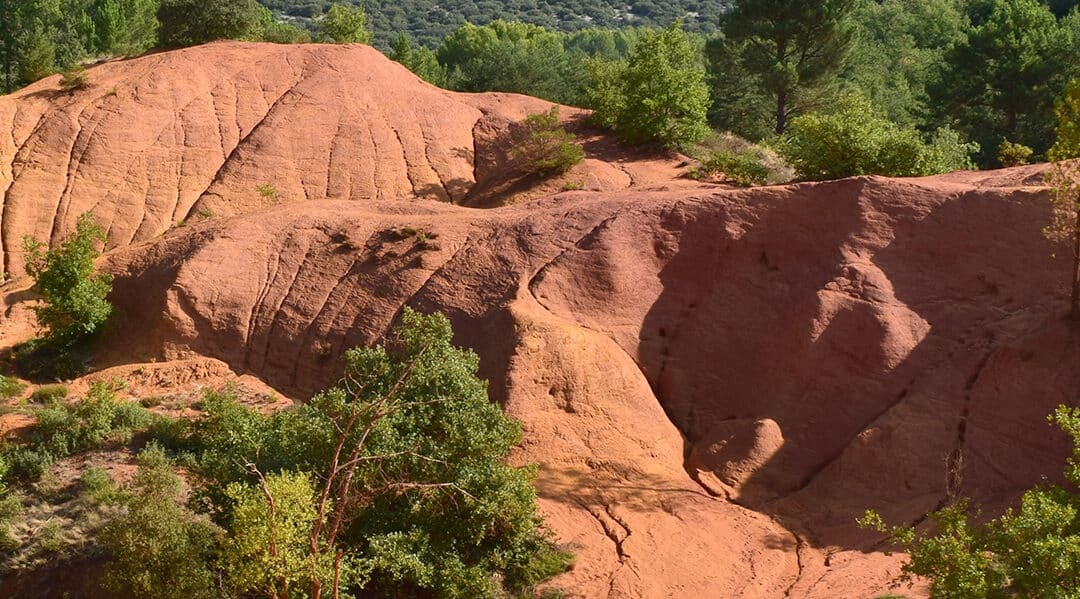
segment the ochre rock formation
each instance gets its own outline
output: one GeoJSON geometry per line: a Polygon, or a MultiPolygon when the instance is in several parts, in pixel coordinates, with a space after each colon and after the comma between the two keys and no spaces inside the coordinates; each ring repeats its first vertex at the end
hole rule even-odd
{"type": "MultiPolygon", "coordinates": [[[[14,122],[6,156],[15,156],[2,222],[7,268],[17,266],[16,240],[24,233],[57,236],[89,207],[109,225],[111,248],[101,265],[116,276],[113,299],[118,311],[97,365],[212,358],[299,399],[334,381],[344,349],[379,340],[405,305],[450,316],[460,344],[477,350],[495,401],[524,423],[525,439],[513,459],[540,464],[537,486],[549,525],[578,554],[574,569],[554,581],[576,597],[869,597],[887,593],[901,561],[853,521],[868,507],[894,521],[917,521],[953,493],[970,494],[999,509],[1044,475],[1058,472],[1068,444],[1044,420],[1055,404],[1075,401],[1080,375],[1077,327],[1064,320],[1068,259],[1041,235],[1050,210],[1039,167],[906,180],[871,177],[737,191],[673,181],[665,191],[661,174],[677,172],[677,161],[593,153],[589,173],[623,172],[595,191],[544,193],[530,201],[487,211],[458,206],[483,185],[498,187],[498,151],[483,177],[475,170],[477,128],[490,121],[492,148],[513,120],[546,104],[516,96],[452,94],[427,87],[367,49],[218,44],[92,68],[98,99],[58,94],[44,83],[0,104],[0,123],[14,122]],[[281,198],[267,206],[256,186],[269,181],[281,198]],[[201,204],[210,214],[165,231],[201,204]],[[196,75],[154,65],[200,65],[196,75]],[[123,100],[133,106],[115,114],[102,107],[123,100]],[[94,141],[111,118],[116,136],[94,141]],[[441,108],[438,114],[419,113],[424,101],[441,108]],[[393,89],[422,90],[404,99],[393,89]]],[[[7,293],[3,308],[11,315],[26,299],[7,293]]]]}

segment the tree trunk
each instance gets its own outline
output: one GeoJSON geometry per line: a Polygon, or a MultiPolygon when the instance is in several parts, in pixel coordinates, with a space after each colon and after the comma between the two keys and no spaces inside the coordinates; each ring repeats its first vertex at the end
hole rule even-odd
{"type": "Polygon", "coordinates": [[[778,135],[783,134],[786,129],[786,107],[787,93],[785,88],[778,91],[777,98],[776,125],[776,132],[778,135]]]}

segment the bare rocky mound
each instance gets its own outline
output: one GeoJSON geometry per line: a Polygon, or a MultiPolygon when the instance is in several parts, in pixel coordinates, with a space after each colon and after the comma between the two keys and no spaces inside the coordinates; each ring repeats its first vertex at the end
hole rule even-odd
{"type": "MultiPolygon", "coordinates": [[[[21,236],[55,240],[71,229],[78,215],[89,210],[108,229],[109,248],[152,239],[180,222],[261,209],[274,204],[326,200],[400,200],[414,197],[489,206],[532,194],[528,186],[512,186],[507,180],[507,132],[528,114],[548,110],[549,102],[510,94],[458,94],[430,86],[368,45],[285,45],[221,42],[198,47],[101,64],[87,70],[89,86],[72,92],[61,91],[56,75],[0,100],[0,271],[21,273],[21,236]]],[[[671,185],[679,162],[616,152],[606,142],[583,130],[591,157],[566,177],[543,188],[551,192],[567,182],[589,189],[617,189],[632,186],[671,185]]],[[[565,107],[561,115],[573,127],[583,112],[565,107]]]]}
{"type": "Polygon", "coordinates": [[[1033,170],[910,180],[873,178],[729,192],[571,193],[489,212],[436,203],[336,202],[291,206],[176,229],[151,245],[113,253],[107,265],[118,276],[114,297],[123,319],[103,361],[210,356],[300,396],[333,381],[343,349],[379,339],[405,304],[450,315],[462,344],[476,349],[498,400],[526,425],[518,460],[541,463],[539,486],[552,526],[578,550],[578,566],[561,581],[577,596],[640,597],[667,596],[829,597],[883,594],[899,563],[880,553],[879,539],[854,529],[853,519],[870,506],[898,521],[916,521],[956,491],[1002,506],[1059,464],[1068,444],[1044,422],[1055,403],[1074,400],[1080,380],[1078,332],[1064,320],[1067,263],[1041,235],[1050,208],[1033,170]],[[962,463],[961,477],[945,475],[962,463]]]}

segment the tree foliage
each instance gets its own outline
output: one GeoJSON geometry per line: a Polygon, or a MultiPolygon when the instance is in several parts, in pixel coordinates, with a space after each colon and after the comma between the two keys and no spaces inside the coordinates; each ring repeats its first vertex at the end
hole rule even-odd
{"type": "Polygon", "coordinates": [[[1070,302],[1070,315],[1074,318],[1080,318],[1080,165],[1077,161],[1080,157],[1080,80],[1073,80],[1055,107],[1057,117],[1056,140],[1049,152],[1049,158],[1054,162],[1047,174],[1054,211],[1053,220],[1045,230],[1046,236],[1053,240],[1067,242],[1071,245],[1073,262],[1070,274],[1071,297],[1070,302]]]}
{"type": "Polygon", "coordinates": [[[157,15],[160,26],[159,43],[164,47],[172,48],[190,46],[221,39],[235,39],[256,38],[262,23],[262,14],[256,0],[161,0],[157,15]]]}
{"type": "Polygon", "coordinates": [[[851,14],[857,0],[822,0],[815,2],[793,2],[786,0],[736,0],[733,9],[722,18],[723,33],[731,45],[727,51],[739,53],[740,63],[774,99],[775,133],[786,131],[787,121],[799,105],[800,95],[824,83],[843,66],[852,38],[851,14]]]}
{"type": "Polygon", "coordinates": [[[108,552],[108,559],[102,579],[103,586],[113,597],[126,598],[196,599],[217,597],[214,574],[209,564],[219,544],[220,531],[205,519],[196,517],[181,504],[181,482],[161,448],[152,447],[139,454],[138,468],[132,484],[120,502],[124,512],[108,523],[100,537],[108,552]]]}
{"type": "Polygon", "coordinates": [[[97,245],[105,240],[104,232],[93,220],[88,212],[78,218],[75,231],[57,247],[50,249],[44,243],[25,237],[22,245],[26,255],[25,264],[26,271],[35,281],[34,289],[42,296],[43,304],[34,308],[38,323],[44,330],[43,340],[49,345],[58,348],[70,347],[93,335],[112,313],[112,308],[105,298],[111,290],[111,275],[95,274],[94,261],[99,254],[97,245]]]}
{"type": "Polygon", "coordinates": [[[598,60],[593,67],[594,83],[587,92],[595,110],[594,119],[599,125],[613,128],[624,141],[635,144],[656,141],[673,148],[683,147],[704,137],[707,132],[708,89],[705,83],[705,72],[699,52],[677,22],[665,30],[646,32],[632,49],[624,64],[598,60]]]}
{"type": "Polygon", "coordinates": [[[863,97],[854,94],[843,96],[832,110],[799,116],[793,120],[785,140],[780,146],[780,152],[795,169],[800,178],[812,180],[833,179],[857,175],[919,176],[972,167],[969,155],[978,148],[962,142],[955,132],[945,129],[936,133],[933,143],[927,144],[914,128],[903,128],[875,113],[875,107],[863,97]]]}
{"type": "Polygon", "coordinates": [[[371,44],[372,36],[368,28],[368,20],[363,6],[353,6],[345,4],[335,3],[330,8],[319,24],[323,39],[337,43],[356,43],[371,44]]]}
{"type": "Polygon", "coordinates": [[[576,142],[576,137],[561,127],[559,120],[559,106],[553,106],[548,113],[529,114],[516,134],[512,153],[515,159],[522,163],[524,170],[543,176],[564,173],[583,160],[585,155],[582,145],[576,142]]]}
{"type": "MultiPolygon", "coordinates": [[[[174,446],[189,452],[198,505],[206,505],[223,532],[216,557],[203,560],[209,569],[219,572],[231,592],[261,596],[284,596],[288,592],[313,598],[358,593],[370,596],[494,597],[525,589],[564,568],[568,557],[553,546],[536,512],[536,493],[530,483],[533,469],[512,467],[503,462],[520,437],[520,426],[487,399],[486,384],[477,378],[477,355],[452,347],[450,322],[440,315],[425,317],[406,309],[401,326],[385,346],[347,351],[343,382],[302,405],[267,416],[245,407],[227,393],[209,393],[202,404],[207,416],[193,424],[190,431],[170,439],[174,446]]],[[[173,521],[191,522],[190,515],[172,514],[173,521]]],[[[113,571],[131,570],[132,576],[142,576],[132,564],[113,571]]]]}
{"type": "Polygon", "coordinates": [[[996,158],[994,151],[1005,138],[1034,148],[1037,153],[1045,152],[1052,138],[1054,101],[1061,93],[1075,65],[1068,63],[1069,49],[1075,42],[1071,33],[1060,25],[1048,7],[1036,0],[986,0],[968,3],[968,13],[971,23],[964,42],[956,45],[943,58],[946,70],[932,91],[932,104],[937,107],[937,119],[950,121],[967,137],[979,143],[987,152],[980,160],[988,164],[996,158]]]}
{"type": "MultiPolygon", "coordinates": [[[[906,576],[918,575],[930,579],[930,595],[936,599],[950,599],[1030,597],[1075,597],[1080,585],[1080,494],[1052,485],[1044,484],[1025,492],[1018,509],[1009,509],[1000,517],[983,524],[972,523],[968,502],[961,501],[930,515],[935,527],[934,533],[922,533],[909,526],[888,527],[878,514],[869,511],[860,521],[862,525],[887,533],[892,541],[910,554],[910,560],[902,567],[906,576]]],[[[1066,462],[1065,477],[1073,488],[1080,486],[1080,409],[1061,406],[1049,418],[1070,436],[1073,442],[1073,455],[1066,462]]]]}

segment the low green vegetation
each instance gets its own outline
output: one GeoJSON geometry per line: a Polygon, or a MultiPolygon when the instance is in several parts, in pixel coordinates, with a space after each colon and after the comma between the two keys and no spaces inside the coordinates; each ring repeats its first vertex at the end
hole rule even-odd
{"type": "Polygon", "coordinates": [[[152,416],[137,403],[119,400],[117,392],[123,387],[119,381],[98,381],[92,383],[85,397],[71,402],[62,401],[67,395],[67,388],[63,386],[44,387],[51,392],[32,397],[43,405],[31,409],[30,413],[36,421],[27,434],[25,443],[7,445],[0,453],[14,478],[25,481],[34,481],[40,478],[56,460],[81,452],[109,445],[126,446],[136,433],[150,427],[152,416]]]}
{"type": "Polygon", "coordinates": [[[69,390],[66,384],[49,384],[40,386],[33,390],[29,399],[35,403],[44,404],[57,402],[68,397],[69,390]]]}
{"type": "Polygon", "coordinates": [[[565,173],[584,159],[585,154],[583,146],[576,142],[576,137],[564,129],[560,124],[558,106],[553,106],[548,112],[528,115],[514,136],[512,154],[514,158],[522,167],[527,172],[543,176],[565,173]]]}
{"type": "Polygon", "coordinates": [[[970,155],[978,150],[977,145],[965,143],[951,130],[941,129],[929,143],[913,128],[905,129],[876,113],[874,105],[860,95],[846,95],[830,111],[803,115],[793,119],[779,147],[780,154],[793,166],[799,178],[811,180],[834,179],[857,175],[920,176],[973,167],[970,155]]]}
{"type": "Polygon", "coordinates": [[[998,147],[998,162],[1004,167],[1013,167],[1028,164],[1034,152],[1032,148],[1021,144],[1013,143],[1005,138],[998,147]]]}
{"type": "Polygon", "coordinates": [[[691,174],[696,177],[722,175],[724,179],[741,187],[749,187],[767,184],[770,174],[769,169],[753,151],[747,150],[735,153],[724,150],[720,150],[711,154],[701,164],[700,168],[691,174]]]}
{"type": "Polygon", "coordinates": [[[13,376],[4,375],[0,375],[0,400],[6,400],[15,398],[21,396],[26,389],[26,385],[13,376]]]}
{"type": "Polygon", "coordinates": [[[74,232],[56,247],[49,248],[45,243],[28,238],[23,239],[26,272],[34,279],[34,291],[41,295],[41,303],[33,309],[42,332],[40,336],[16,348],[15,359],[27,375],[63,378],[74,376],[84,371],[85,350],[113,311],[106,298],[112,287],[110,275],[95,273],[94,261],[99,254],[97,246],[106,239],[103,231],[87,212],[79,217],[74,232]]]}
{"type": "Polygon", "coordinates": [[[0,453],[1,478],[44,490],[58,460],[90,450],[124,452],[145,442],[133,480],[120,487],[103,468],[87,468],[78,480],[79,494],[53,493],[60,501],[79,504],[30,537],[2,534],[21,518],[17,500],[9,511],[0,487],[0,540],[19,555],[15,563],[38,564],[43,556],[91,552],[104,557],[101,587],[115,597],[303,596],[308,597],[367,596],[491,597],[530,596],[536,584],[568,567],[571,557],[555,545],[538,514],[531,479],[536,469],[508,466],[505,459],[521,437],[521,428],[488,399],[486,384],[476,377],[478,356],[452,346],[450,322],[442,315],[424,316],[407,310],[386,345],[348,351],[343,381],[304,404],[267,415],[240,403],[233,388],[207,392],[197,406],[204,414],[192,421],[151,415],[138,402],[119,399],[119,381],[95,381],[84,398],[29,408],[36,421],[20,443],[9,442],[0,453]],[[177,462],[184,466],[189,494],[176,472],[177,462]]]}
{"type": "Polygon", "coordinates": [[[890,540],[911,555],[903,567],[905,577],[920,576],[930,580],[930,595],[935,599],[951,599],[1025,597],[1072,597],[1080,585],[1080,497],[1074,489],[1080,485],[1080,409],[1061,406],[1049,418],[1073,439],[1073,456],[1066,461],[1065,476],[1072,490],[1045,483],[1026,492],[1018,509],[1009,509],[1001,516],[983,523],[967,501],[960,501],[930,515],[934,532],[925,532],[909,526],[889,527],[878,514],[869,511],[860,521],[861,525],[887,534],[890,540]]]}

